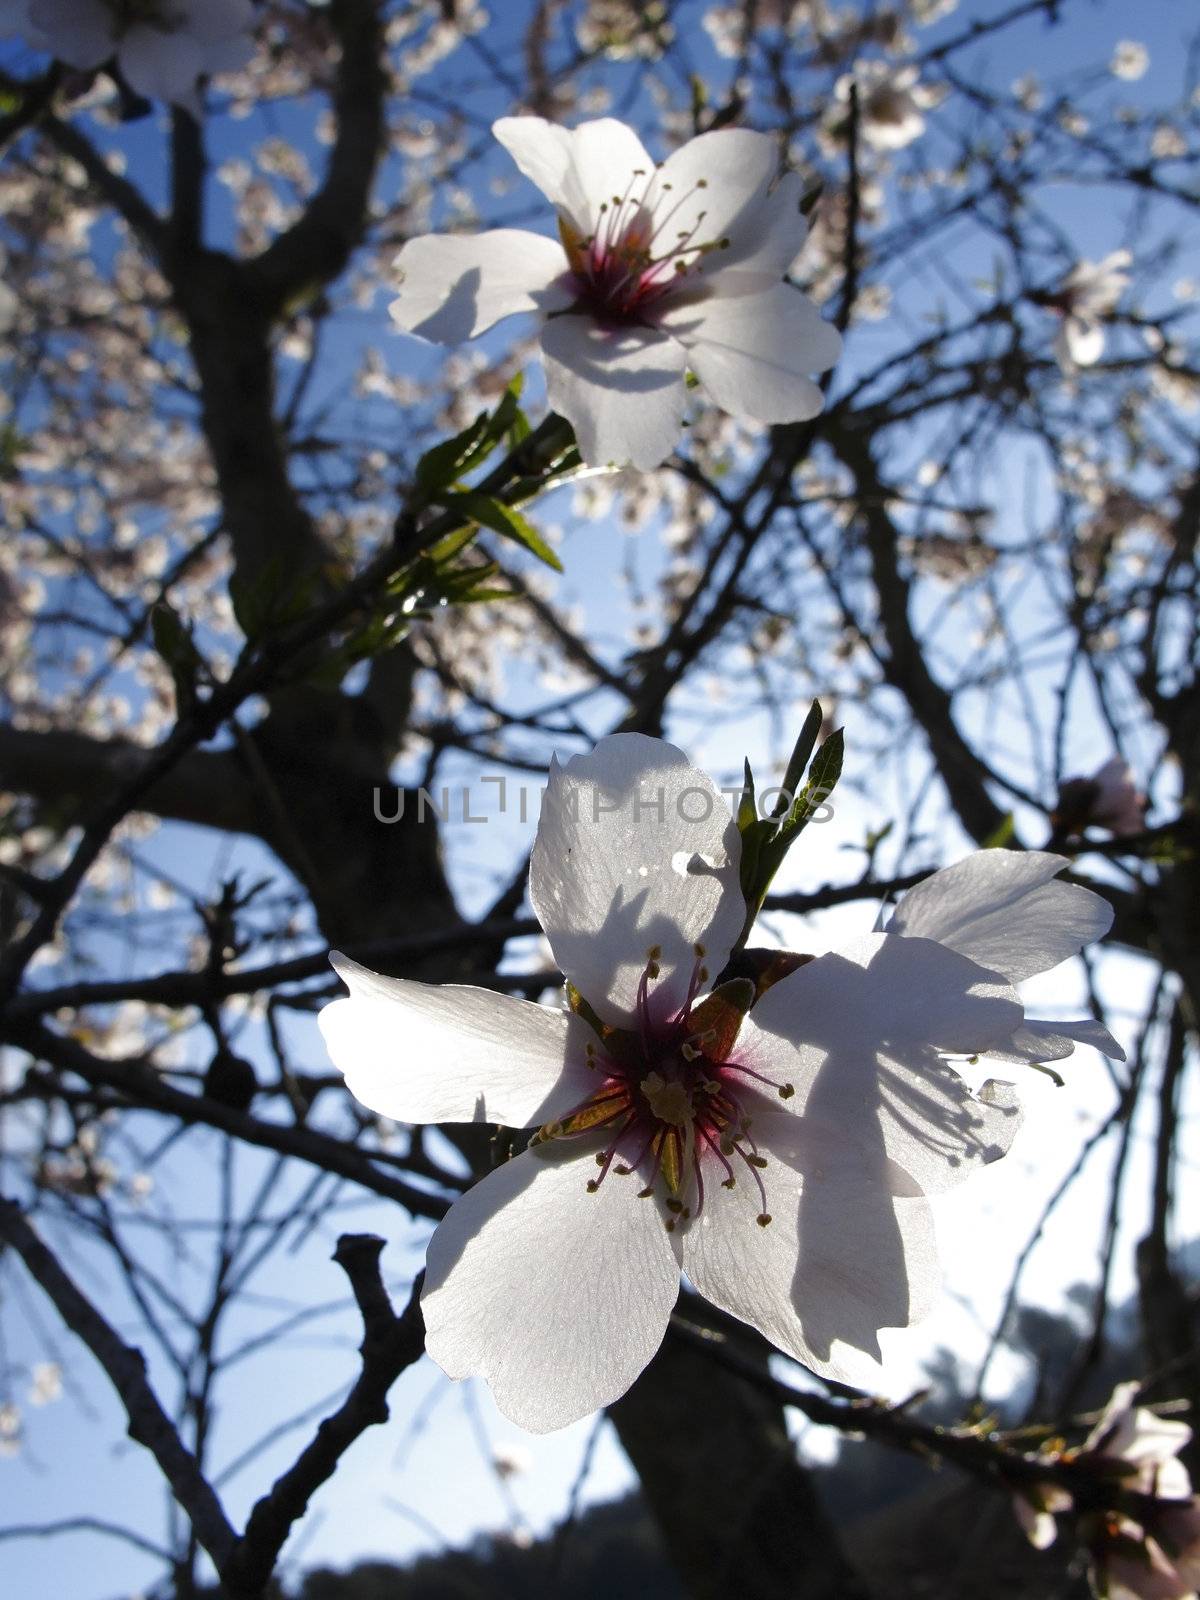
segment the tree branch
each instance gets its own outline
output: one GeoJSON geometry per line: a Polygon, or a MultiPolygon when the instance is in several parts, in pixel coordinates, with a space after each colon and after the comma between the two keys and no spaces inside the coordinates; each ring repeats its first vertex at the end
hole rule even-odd
{"type": "Polygon", "coordinates": [[[258,1600],[269,1580],[290,1530],[304,1513],[313,1494],[334,1474],[343,1455],[367,1428],[388,1421],[387,1394],[395,1380],[424,1353],[424,1326],[419,1299],[424,1274],[417,1275],[407,1307],[399,1316],[394,1312],[380,1274],[379,1258],[385,1241],[373,1235],[342,1235],[333,1256],[348,1278],[364,1322],[360,1374],[343,1404],[321,1423],[314,1438],[268,1493],[255,1504],[244,1533],[221,1572],[223,1585],[235,1600],[258,1600]]]}
{"type": "Polygon", "coordinates": [[[200,1542],[220,1570],[228,1559],[237,1538],[216,1495],[159,1402],[147,1378],[142,1352],[125,1344],[59,1264],[16,1203],[0,1195],[0,1237],[13,1248],[59,1312],[67,1326],[88,1346],[120,1397],[128,1419],[128,1436],[151,1452],[178,1503],[188,1516],[200,1542]]]}

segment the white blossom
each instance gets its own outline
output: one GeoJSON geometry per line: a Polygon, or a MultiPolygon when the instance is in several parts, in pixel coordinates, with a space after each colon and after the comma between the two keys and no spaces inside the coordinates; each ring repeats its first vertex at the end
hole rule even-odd
{"type": "Polygon", "coordinates": [[[800,175],[789,171],[777,180],[776,146],[769,137],[744,130],[718,130],[693,139],[656,167],[632,129],[610,118],[587,122],[571,132],[536,117],[501,118],[492,131],[557,210],[559,239],[509,228],[472,236],[426,235],[410,240],[395,259],[402,285],[390,313],[405,331],[450,345],[477,337],[503,318],[522,312],[538,313],[550,406],[571,421],[585,462],[654,468],[670,454],[682,428],[690,369],[710,399],[726,411],[769,424],[813,418],[823,407],[822,393],[806,374],[832,366],[840,350],[840,337],[799,290],[784,280],[805,238],[800,175]]]}
{"type": "Polygon", "coordinates": [[[857,86],[861,138],[872,148],[891,151],[902,149],[920,137],[925,128],[924,110],[931,104],[931,97],[919,82],[916,68],[910,65],[896,66],[887,62],[873,59],[857,64],[854,73],[840,78],[835,87],[836,98],[844,105],[849,103],[851,87],[857,86]]]}
{"type": "Polygon", "coordinates": [[[1146,1510],[1141,1523],[1126,1515],[1111,1515],[1100,1522],[1091,1548],[1093,1589],[1104,1600],[1195,1600],[1200,1581],[1200,1501],[1193,1496],[1189,1472],[1177,1456],[1193,1437],[1191,1427],[1135,1404],[1141,1385],[1135,1381],[1119,1384],[1078,1454],[1095,1459],[1097,1470],[1111,1476],[1116,1471],[1123,1486],[1165,1503],[1146,1510]]]}
{"type": "Polygon", "coordinates": [[[1128,268],[1132,259],[1128,249],[1118,249],[1097,262],[1082,260],[1068,273],[1052,302],[1062,314],[1063,322],[1054,347],[1057,358],[1064,370],[1093,365],[1101,358],[1105,345],[1105,333],[1101,320],[1112,313],[1129,282],[1128,268]]]}
{"type": "Polygon", "coordinates": [[[577,1001],[569,1014],[481,990],[384,978],[337,957],[351,996],[326,1007],[319,1020],[331,1055],[355,1095],[375,1112],[401,1122],[480,1121],[541,1129],[528,1150],[492,1171],[451,1208],[430,1243],[423,1300],[429,1352],[451,1377],[485,1376],[504,1415],[535,1432],[559,1427],[615,1399],[632,1383],[661,1342],[683,1272],[699,1292],[820,1373],[851,1379],[876,1370],[881,1328],[906,1326],[930,1309],[938,1281],[929,1196],[1006,1153],[1020,1118],[1008,1086],[989,1084],[974,1098],[943,1056],[984,1051],[1014,1035],[1023,1014],[1009,983],[941,942],[881,932],[800,965],[763,991],[747,1018],[725,987],[709,994],[746,919],[739,879],[740,837],[726,798],[669,743],[626,733],[551,771],[531,863],[530,899],[577,1001]]]}
{"type": "Polygon", "coordinates": [[[1110,63],[1110,70],[1113,75],[1123,80],[1132,81],[1139,79],[1145,74],[1149,65],[1149,53],[1145,45],[1137,41],[1121,40],[1116,45],[1110,63]]]}
{"type": "Polygon", "coordinates": [[[152,99],[167,100],[196,109],[195,91],[198,78],[244,65],[251,51],[249,32],[255,18],[251,0],[0,0],[0,33],[20,33],[34,46],[81,70],[94,70],[115,56],[123,76],[134,90],[152,99]]]}
{"type": "Polygon", "coordinates": [[[1084,1441],[1083,1452],[1108,1462],[1122,1464],[1128,1484],[1142,1493],[1166,1499],[1186,1500],[1191,1497],[1192,1488],[1188,1472],[1177,1456],[1192,1438],[1192,1430],[1186,1423],[1158,1416],[1153,1410],[1135,1405],[1141,1386],[1136,1380],[1116,1386],[1099,1420],[1084,1441]]]}

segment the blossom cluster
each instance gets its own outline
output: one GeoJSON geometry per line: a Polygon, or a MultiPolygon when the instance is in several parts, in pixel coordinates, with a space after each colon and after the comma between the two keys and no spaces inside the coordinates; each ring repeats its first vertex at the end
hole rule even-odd
{"type": "Polygon", "coordinates": [[[196,87],[199,78],[242,66],[251,52],[249,33],[255,15],[251,0],[0,0],[0,34],[19,33],[33,46],[82,71],[92,71],[114,60],[130,88],[145,96],[197,108],[196,87]]]}

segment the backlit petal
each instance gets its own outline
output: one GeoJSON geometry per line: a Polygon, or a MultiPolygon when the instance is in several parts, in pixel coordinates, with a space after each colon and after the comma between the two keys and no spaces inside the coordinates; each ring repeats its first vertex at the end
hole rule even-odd
{"type": "Polygon", "coordinates": [[[1045,852],[986,849],[936,873],[906,893],[888,925],[888,932],[934,939],[1015,983],[1058,965],[1107,932],[1114,918],[1111,906],[1096,893],[1057,880],[1055,875],[1069,863],[1063,857],[1045,852]]]}
{"type": "Polygon", "coordinates": [[[771,1342],[819,1372],[851,1382],[866,1381],[860,1353],[878,1361],[880,1328],[906,1326],[929,1312],[938,1288],[936,1245],[930,1209],[920,1194],[895,1197],[887,1183],[855,1163],[843,1169],[836,1159],[813,1177],[818,1150],[802,1120],[782,1111],[755,1117],[754,1134],[768,1165],[761,1171],[771,1222],[760,1226],[761,1199],[748,1171],[739,1171],[733,1187],[707,1186],[702,1210],[683,1235],[683,1266],[688,1277],[707,1299],[760,1330],[771,1342]]]}
{"type": "Polygon", "coordinates": [[[808,227],[800,210],[803,183],[798,173],[788,172],[777,180],[780,153],[775,138],[745,129],[722,129],[700,135],[681,146],[663,163],[653,192],[655,221],[661,221],[663,245],[682,234],[693,234],[696,243],[728,240],[728,245],[708,253],[699,267],[699,276],[718,278],[731,268],[764,273],[777,281],[787,273],[804,243],[808,227]]]}
{"type": "Polygon", "coordinates": [[[570,131],[537,117],[509,117],[493,123],[493,134],[512,156],[522,173],[538,186],[554,206],[567,214],[582,234],[591,233],[597,223],[601,204],[610,205],[625,195],[633,182],[638,190],[647,182],[655,166],[634,130],[616,119],[594,119],[570,131]]]}
{"type": "Polygon", "coordinates": [[[318,1019],[329,1053],[357,1100],[382,1115],[407,1123],[484,1122],[520,1127],[540,1124],[572,1108],[595,1089],[594,1076],[585,1065],[585,1045],[591,1034],[584,1023],[561,1012],[487,990],[455,985],[438,986],[381,976],[338,954],[332,962],[351,994],[323,1008],[318,1019]]]}
{"type": "Polygon", "coordinates": [[[856,1138],[896,1164],[928,1195],[950,1187],[1007,1151],[1021,1121],[1016,1099],[1007,1085],[993,1084],[977,1098],[941,1057],[940,1050],[969,1055],[1010,1038],[1023,1014],[1013,992],[993,975],[939,944],[875,934],[805,965],[767,990],[738,1036],[735,1059],[796,1090],[787,1108],[831,1128],[854,1129],[856,1138]]]}
{"type": "Polygon", "coordinates": [[[516,1424],[538,1433],[562,1427],[610,1403],[626,1391],[660,1345],[678,1291],[679,1265],[657,1200],[636,1198],[636,1178],[611,1175],[591,1194],[586,1186],[598,1169],[587,1153],[565,1160],[550,1146],[541,1146],[500,1166],[453,1206],[430,1240],[423,1303],[429,1354],[453,1379],[479,1375],[488,1382],[499,1410],[516,1424]]]}
{"type": "Polygon", "coordinates": [[[593,751],[551,768],[531,861],[529,896],[561,968],[605,1021],[628,1026],[634,1018],[638,984],[654,947],[661,973],[650,990],[658,1016],[681,1009],[696,962],[695,945],[702,944],[710,978],[721,969],[745,919],[745,907],[739,887],[740,840],[728,798],[673,745],[637,734],[618,734],[600,740],[593,751]]]}

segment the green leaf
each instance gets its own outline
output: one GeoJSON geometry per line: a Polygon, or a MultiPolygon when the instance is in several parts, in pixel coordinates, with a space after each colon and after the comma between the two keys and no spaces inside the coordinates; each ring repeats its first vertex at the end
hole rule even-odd
{"type": "Polygon", "coordinates": [[[484,439],[489,419],[487,412],[481,412],[470,426],[453,437],[431,448],[418,461],[415,474],[417,488],[427,498],[435,498],[439,491],[456,481],[468,468],[474,454],[484,439]]]}
{"type": "Polygon", "coordinates": [[[198,678],[205,664],[197,649],[190,629],[165,599],[157,602],[151,610],[150,619],[152,636],[155,648],[170,670],[174,686],[177,712],[181,716],[187,714],[196,704],[198,678]]]}
{"type": "Polygon", "coordinates": [[[440,503],[448,509],[522,545],[555,571],[562,572],[563,568],[559,559],[528,520],[513,507],[498,499],[475,491],[466,491],[440,497],[440,503]]]}
{"type": "Polygon", "coordinates": [[[981,848],[1006,848],[1013,839],[1015,832],[1015,820],[1014,813],[1008,812],[995,829],[981,844],[981,848]]]}
{"type": "Polygon", "coordinates": [[[803,828],[821,803],[833,792],[841,775],[844,758],[844,736],[841,729],[834,731],[822,745],[813,759],[805,786],[797,796],[783,827],[789,834],[803,828]]]}
{"type": "Polygon", "coordinates": [[[743,788],[739,801],[737,815],[737,826],[743,834],[757,819],[757,814],[754,779],[748,759],[744,763],[744,779],[743,788]]]}
{"type": "MultiPolygon", "coordinates": [[[[820,747],[808,767],[807,781],[782,815],[778,808],[769,819],[756,819],[739,804],[738,823],[742,838],[741,886],[747,905],[747,918],[734,949],[736,954],[745,944],[769,888],[789,849],[835,786],[841,774],[844,752],[842,731],[837,729],[820,747]]],[[[790,793],[807,763],[821,720],[821,707],[814,701],[788,766],[784,788],[790,793]]]]}
{"type": "Polygon", "coordinates": [[[823,711],[819,702],[814,698],[785,771],[782,786],[783,791],[773,811],[774,817],[782,817],[793,804],[797,796],[797,792],[817,740],[823,720],[823,711]]]}
{"type": "Polygon", "coordinates": [[[507,435],[518,434],[517,443],[529,433],[529,425],[518,404],[523,385],[523,375],[517,374],[508,385],[494,412],[481,412],[469,426],[453,438],[435,446],[423,455],[417,465],[415,477],[418,490],[428,500],[438,498],[440,492],[456,483],[486,459],[507,435]]]}

